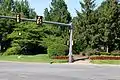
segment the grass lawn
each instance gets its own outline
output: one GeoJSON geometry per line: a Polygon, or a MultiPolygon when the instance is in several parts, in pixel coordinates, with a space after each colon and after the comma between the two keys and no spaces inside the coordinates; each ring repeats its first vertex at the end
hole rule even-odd
{"type": "Polygon", "coordinates": [[[92,60],[91,63],[96,64],[113,64],[120,65],[120,60],[92,60]]]}
{"type": "Polygon", "coordinates": [[[50,59],[47,54],[39,54],[41,55],[30,56],[26,56],[22,55],[20,58],[18,55],[6,56],[0,56],[0,61],[12,61],[25,62],[34,62],[47,63],[53,62],[56,63],[65,63],[68,61],[66,60],[62,60],[50,59]]]}

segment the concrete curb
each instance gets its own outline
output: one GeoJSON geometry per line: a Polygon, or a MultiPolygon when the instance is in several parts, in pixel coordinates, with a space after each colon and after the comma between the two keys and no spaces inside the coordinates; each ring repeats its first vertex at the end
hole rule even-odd
{"type": "Polygon", "coordinates": [[[99,64],[87,63],[89,64],[81,63],[66,63],[64,64],[75,65],[82,65],[95,66],[111,66],[116,67],[120,67],[120,65],[116,65],[108,64],[99,64]]]}
{"type": "MultiPolygon", "coordinates": [[[[95,66],[107,66],[120,67],[120,65],[116,65],[108,64],[99,64],[87,63],[53,63],[54,66],[54,64],[58,64],[63,65],[61,64],[68,65],[82,65],[95,66]]],[[[33,62],[23,62],[11,61],[0,61],[2,63],[18,63],[31,64],[49,64],[51,63],[45,63],[33,62]]],[[[53,64],[51,64],[51,65],[52,65],[53,64]]]]}

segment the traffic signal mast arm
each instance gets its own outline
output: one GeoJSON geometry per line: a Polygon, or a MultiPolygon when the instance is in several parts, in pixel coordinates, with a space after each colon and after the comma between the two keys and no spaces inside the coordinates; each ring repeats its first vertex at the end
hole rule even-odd
{"type": "MultiPolygon", "coordinates": [[[[52,24],[63,26],[71,27],[71,24],[60,23],[58,22],[46,21],[44,21],[41,23],[52,24]]],[[[27,21],[36,22],[36,19],[30,19],[24,18],[20,18],[22,22],[23,21],[27,21]]],[[[16,17],[6,16],[0,16],[0,18],[12,19],[16,19],[16,17]]]]}
{"type": "MultiPolygon", "coordinates": [[[[0,18],[11,19],[16,19],[16,17],[6,16],[0,16],[0,18]]],[[[35,21],[37,20],[33,19],[21,18],[22,21],[28,21],[37,22],[35,21]]]]}

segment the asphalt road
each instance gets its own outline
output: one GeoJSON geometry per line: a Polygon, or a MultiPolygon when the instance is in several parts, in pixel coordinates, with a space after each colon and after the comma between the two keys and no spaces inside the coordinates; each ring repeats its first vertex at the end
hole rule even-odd
{"type": "Polygon", "coordinates": [[[35,64],[31,63],[18,63],[4,62],[0,62],[0,80],[120,80],[120,66],[105,66],[89,65],[72,64],[42,64],[33,63],[35,64]]]}

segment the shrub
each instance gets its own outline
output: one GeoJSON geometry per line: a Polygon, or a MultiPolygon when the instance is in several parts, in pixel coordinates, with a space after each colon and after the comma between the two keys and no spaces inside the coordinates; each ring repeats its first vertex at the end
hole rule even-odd
{"type": "Polygon", "coordinates": [[[87,48],[86,50],[82,52],[83,55],[90,56],[96,54],[96,50],[90,49],[92,48],[87,48]]]}
{"type": "Polygon", "coordinates": [[[94,55],[99,56],[120,56],[120,53],[113,53],[101,52],[96,52],[95,54],[91,54],[92,57],[94,55]]]}
{"type": "Polygon", "coordinates": [[[91,60],[120,60],[120,56],[95,56],[93,57],[93,56],[88,58],[91,60]]]}
{"type": "Polygon", "coordinates": [[[112,51],[111,54],[114,56],[120,56],[120,51],[118,50],[114,50],[116,51],[112,51]]]}
{"type": "Polygon", "coordinates": [[[0,52],[0,56],[4,53],[0,52]]]}
{"type": "Polygon", "coordinates": [[[110,53],[115,53],[120,54],[120,50],[115,50],[110,53]]]}
{"type": "Polygon", "coordinates": [[[47,50],[48,52],[49,57],[51,58],[55,56],[64,56],[68,54],[68,47],[66,45],[58,44],[54,44],[50,46],[49,46],[47,50]]]}
{"type": "Polygon", "coordinates": [[[103,52],[97,52],[93,55],[104,56],[102,55],[107,56],[113,55],[111,53],[103,52]]]}
{"type": "Polygon", "coordinates": [[[19,48],[21,47],[12,47],[10,48],[9,48],[6,50],[7,51],[2,54],[5,56],[11,55],[15,55],[19,54],[21,49],[19,48]]]}
{"type": "Polygon", "coordinates": [[[113,54],[105,52],[101,52],[98,54],[102,55],[106,55],[109,56],[113,54]]]}
{"type": "Polygon", "coordinates": [[[120,56],[120,54],[116,53],[112,53],[113,56],[120,56]]]}

